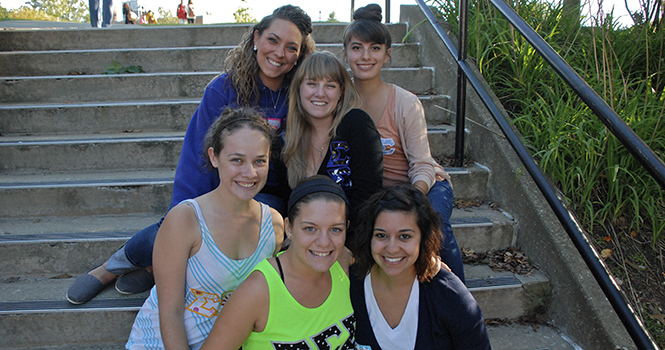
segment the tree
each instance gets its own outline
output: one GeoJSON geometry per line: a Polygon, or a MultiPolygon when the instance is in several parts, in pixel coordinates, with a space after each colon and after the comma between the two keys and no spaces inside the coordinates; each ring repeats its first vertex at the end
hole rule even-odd
{"type": "Polygon", "coordinates": [[[178,23],[178,17],[174,16],[171,10],[166,10],[162,7],[158,8],[159,19],[159,23],[166,24],[174,24],[178,23]]]}
{"type": "MultiPolygon", "coordinates": [[[[233,13],[236,23],[245,23],[256,22],[256,18],[255,20],[251,15],[249,7],[245,7],[239,6],[237,11],[233,13]]],[[[246,1],[248,0],[240,0],[244,3],[248,2],[246,1]]]]}
{"type": "Polygon", "coordinates": [[[32,7],[32,9],[43,12],[48,15],[59,19],[63,21],[78,22],[85,22],[89,21],[89,8],[85,0],[31,0],[27,4],[32,7]]]}
{"type": "Polygon", "coordinates": [[[334,11],[330,13],[328,19],[327,18],[326,22],[334,23],[338,23],[340,21],[336,18],[336,14],[335,11],[334,11]]]}

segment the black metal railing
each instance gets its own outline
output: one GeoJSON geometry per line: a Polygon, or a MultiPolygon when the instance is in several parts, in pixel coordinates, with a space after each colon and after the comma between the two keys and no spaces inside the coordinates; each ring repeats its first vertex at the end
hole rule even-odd
{"type": "MultiPolygon", "coordinates": [[[[464,155],[463,151],[466,97],[466,81],[470,83],[493,117],[538,187],[571,239],[635,343],[639,349],[658,349],[640,321],[626,302],[595,251],[586,240],[581,228],[573,218],[558,198],[555,192],[491,97],[466,61],[466,53],[468,0],[459,0],[459,50],[438,23],[437,19],[423,0],[415,0],[452,55],[457,58],[458,70],[457,104],[455,166],[462,166],[464,155]]],[[[585,81],[510,7],[501,0],[488,0],[506,18],[582,99],[595,114],[654,178],[665,189],[665,164],[585,81]]]]}

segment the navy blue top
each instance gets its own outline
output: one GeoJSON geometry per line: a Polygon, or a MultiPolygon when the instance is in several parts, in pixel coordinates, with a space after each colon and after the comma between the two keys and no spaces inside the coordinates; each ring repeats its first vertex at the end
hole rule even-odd
{"type": "MultiPolygon", "coordinates": [[[[417,336],[414,350],[429,350],[433,349],[448,350],[491,350],[490,344],[481,310],[473,297],[457,276],[446,270],[442,270],[428,282],[420,283],[419,307],[417,336]]],[[[381,350],[373,331],[369,318],[365,301],[364,280],[358,277],[356,267],[352,266],[350,270],[350,294],[356,320],[356,342],[360,345],[370,346],[374,350],[381,350]]]]}
{"type": "MultiPolygon", "coordinates": [[[[208,169],[204,155],[204,141],[206,133],[211,125],[221,114],[226,107],[238,107],[237,96],[228,73],[224,73],[212,80],[206,88],[200,103],[188,125],[175,175],[171,204],[171,208],[186,199],[192,199],[211,191],[219,185],[219,176],[217,171],[208,169]]],[[[288,84],[283,84],[279,91],[272,91],[259,80],[260,94],[256,109],[263,113],[268,122],[280,132],[285,123],[288,107],[288,84]]],[[[260,192],[269,193],[279,189],[279,183],[276,177],[271,162],[266,186],[260,192]]]]}

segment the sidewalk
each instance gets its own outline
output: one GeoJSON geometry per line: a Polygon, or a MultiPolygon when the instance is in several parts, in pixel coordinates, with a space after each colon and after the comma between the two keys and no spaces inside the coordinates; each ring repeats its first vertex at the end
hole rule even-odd
{"type": "MultiPolygon", "coordinates": [[[[88,23],[66,22],[43,21],[23,20],[6,20],[4,21],[0,21],[0,26],[3,30],[12,29],[75,29],[79,28],[84,29],[95,29],[88,23]]],[[[140,27],[137,25],[129,25],[122,23],[114,22],[110,28],[140,27]]],[[[101,30],[102,28],[96,28],[101,30]]]]}

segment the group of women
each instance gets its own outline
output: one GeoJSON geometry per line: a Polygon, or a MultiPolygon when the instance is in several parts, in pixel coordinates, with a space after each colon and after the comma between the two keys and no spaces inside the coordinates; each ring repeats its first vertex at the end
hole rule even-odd
{"type": "Polygon", "coordinates": [[[381,8],[374,4],[358,9],[344,34],[344,58],[353,72],[353,80],[339,59],[327,52],[315,52],[310,18],[300,8],[289,5],[280,7],[253,27],[226,59],[225,72],[210,82],[187,130],[175,178],[170,210],[163,220],[139,232],[104,264],[78,278],[66,296],[75,305],[88,301],[115,279],[118,291],[132,294],[152,285],[153,272],[155,285],[137,316],[126,349],[287,349],[490,349],[480,309],[464,285],[461,257],[449,223],[453,203],[449,177],[430,155],[422,106],[415,95],[380,79],[381,68],[390,60],[390,35],[381,21],[381,8]]]}

